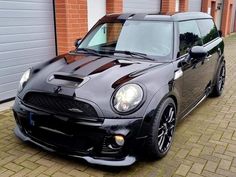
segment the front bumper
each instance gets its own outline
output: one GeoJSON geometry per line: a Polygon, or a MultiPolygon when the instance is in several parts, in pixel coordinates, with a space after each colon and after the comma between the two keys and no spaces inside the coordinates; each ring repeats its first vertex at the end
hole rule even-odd
{"type": "Polygon", "coordinates": [[[72,154],[64,154],[64,153],[59,151],[59,152],[55,149],[53,149],[33,140],[27,136],[23,134],[20,130],[18,126],[14,129],[14,131],[17,137],[19,137],[22,141],[26,142],[30,142],[42,148],[47,151],[60,153],[68,156],[82,159],[86,161],[91,164],[99,165],[110,166],[114,166],[120,167],[125,166],[129,166],[135,163],[136,159],[135,157],[131,156],[126,156],[124,159],[120,160],[108,160],[98,159],[88,156],[83,156],[72,154]]]}
{"type": "Polygon", "coordinates": [[[49,114],[43,111],[30,108],[24,105],[18,97],[16,99],[13,110],[17,125],[15,129],[15,133],[21,140],[32,143],[48,151],[55,152],[69,156],[83,159],[92,164],[111,166],[129,166],[135,163],[136,159],[135,155],[139,147],[143,144],[145,138],[139,137],[139,134],[142,122],[142,118],[130,119],[104,119],[100,122],[92,123],[94,122],[79,121],[75,122],[64,116],[53,114],[55,115],[49,114]],[[114,148],[112,144],[115,135],[122,135],[125,140],[124,146],[114,148]]]}

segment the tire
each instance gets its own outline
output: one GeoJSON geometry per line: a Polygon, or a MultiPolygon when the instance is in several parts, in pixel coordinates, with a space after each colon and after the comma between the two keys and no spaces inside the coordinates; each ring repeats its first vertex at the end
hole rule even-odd
{"type": "Polygon", "coordinates": [[[222,62],[219,67],[218,71],[216,75],[216,81],[215,86],[214,84],[211,94],[209,95],[213,97],[217,97],[221,96],[224,89],[225,79],[226,75],[226,71],[225,62],[222,62]]]}
{"type": "Polygon", "coordinates": [[[172,98],[167,98],[159,105],[156,111],[155,117],[152,123],[146,145],[147,147],[147,155],[152,159],[158,159],[164,157],[168,152],[171,146],[175,129],[176,123],[176,107],[175,103],[172,98]]]}

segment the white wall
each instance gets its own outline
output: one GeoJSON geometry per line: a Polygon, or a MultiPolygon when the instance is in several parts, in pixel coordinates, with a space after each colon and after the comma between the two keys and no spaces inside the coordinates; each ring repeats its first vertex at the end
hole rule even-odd
{"type": "Polygon", "coordinates": [[[201,8],[202,0],[189,0],[189,11],[194,12],[200,12],[201,10],[201,8]]]}
{"type": "Polygon", "coordinates": [[[98,20],[103,17],[106,13],[106,0],[87,0],[88,19],[88,29],[91,29],[98,20]]]}

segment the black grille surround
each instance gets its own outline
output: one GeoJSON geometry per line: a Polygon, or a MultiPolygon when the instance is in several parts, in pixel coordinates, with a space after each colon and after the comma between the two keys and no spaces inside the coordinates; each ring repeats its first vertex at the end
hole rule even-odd
{"type": "Polygon", "coordinates": [[[44,93],[34,92],[28,92],[24,97],[23,102],[28,106],[44,111],[51,113],[64,115],[68,116],[81,118],[88,119],[97,118],[98,116],[96,111],[90,104],[70,98],[65,96],[57,95],[53,95],[44,93]]]}

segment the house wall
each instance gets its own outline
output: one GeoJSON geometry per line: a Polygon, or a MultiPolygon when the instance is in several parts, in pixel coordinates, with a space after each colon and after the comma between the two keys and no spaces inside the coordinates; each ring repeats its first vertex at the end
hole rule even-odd
{"type": "MultiPolygon", "coordinates": [[[[73,43],[75,39],[82,38],[87,33],[88,29],[88,15],[87,0],[69,0],[71,1],[63,0],[55,1],[56,27],[57,41],[58,53],[61,54],[69,51],[74,48],[73,43]]],[[[206,0],[202,0],[201,5],[201,11],[204,12],[209,13],[213,16],[215,21],[217,25],[222,31],[224,36],[228,35],[231,32],[236,30],[235,15],[235,6],[236,0],[206,0]],[[217,10],[217,5],[222,1],[222,5],[221,10],[217,10]]],[[[128,0],[106,0],[106,14],[115,13],[122,13],[123,9],[123,2],[128,0]]],[[[166,14],[170,13],[174,13],[176,9],[176,0],[156,0],[160,1],[161,7],[161,13],[166,14]]],[[[189,0],[179,0],[179,9],[181,12],[188,11],[189,7],[189,0]]]]}

